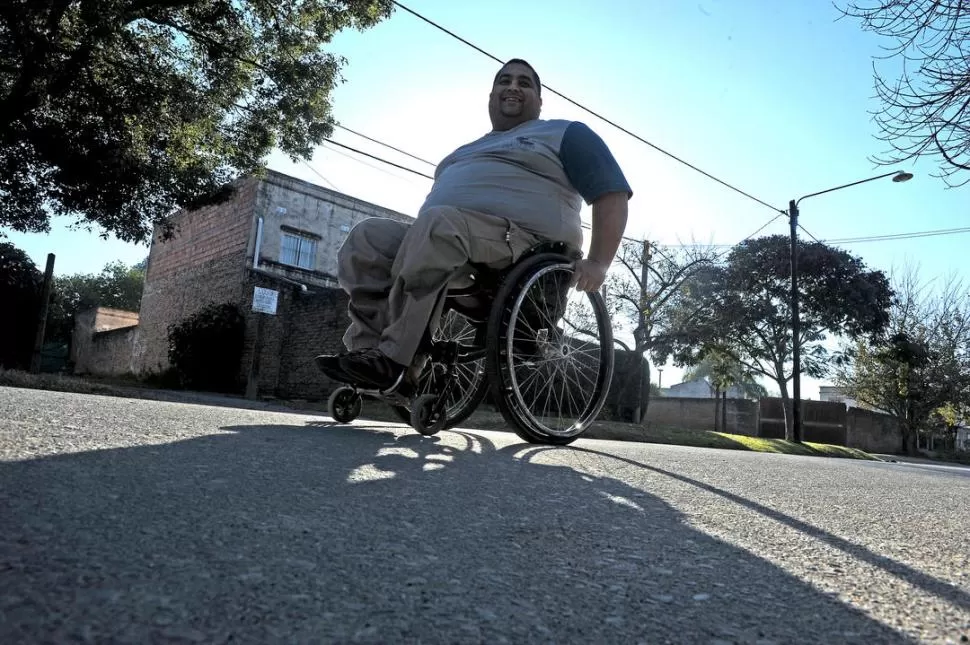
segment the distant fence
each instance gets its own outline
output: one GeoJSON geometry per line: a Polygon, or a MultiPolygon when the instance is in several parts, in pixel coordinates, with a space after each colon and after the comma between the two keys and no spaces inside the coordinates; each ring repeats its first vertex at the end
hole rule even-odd
{"type": "MultiPolygon", "coordinates": [[[[899,422],[893,416],[856,408],[847,408],[844,403],[802,400],[802,437],[804,441],[840,445],[878,453],[894,453],[902,450],[902,434],[899,422]]],[[[771,397],[755,401],[740,399],[726,399],[726,433],[769,438],[785,438],[784,408],[780,398],[771,397]]],[[[715,430],[715,398],[651,397],[644,423],[648,425],[666,426],[689,430],[715,430]]]]}
{"type": "MultiPolygon", "coordinates": [[[[716,408],[716,398],[660,397],[651,397],[645,419],[646,425],[664,426],[695,430],[715,430],[716,425],[715,418],[716,408]]],[[[726,407],[725,415],[726,425],[724,432],[757,437],[759,406],[757,401],[741,399],[727,399],[723,402],[726,407]]]]}
{"type": "MultiPolygon", "coordinates": [[[[846,427],[847,409],[844,403],[807,400],[801,400],[802,422],[802,438],[806,441],[839,445],[846,445],[846,427]]],[[[785,411],[782,398],[772,397],[760,399],[760,425],[759,436],[769,438],[785,438],[785,411]]],[[[791,414],[791,401],[787,411],[791,414]]]]}

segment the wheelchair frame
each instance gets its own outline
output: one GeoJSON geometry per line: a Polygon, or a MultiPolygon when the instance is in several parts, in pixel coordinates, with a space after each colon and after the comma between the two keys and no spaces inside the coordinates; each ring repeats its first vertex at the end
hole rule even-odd
{"type": "MultiPolygon", "coordinates": [[[[331,417],[344,424],[359,416],[363,396],[385,402],[407,423],[426,437],[459,424],[471,415],[489,393],[505,419],[519,436],[530,443],[565,445],[580,437],[597,417],[606,399],[612,378],[614,361],[612,327],[600,293],[587,294],[594,311],[599,333],[599,367],[589,402],[583,408],[581,418],[562,431],[545,426],[528,410],[510,358],[516,341],[508,333],[510,326],[523,311],[523,295],[533,281],[544,272],[560,271],[583,256],[560,241],[537,244],[509,267],[499,270],[472,265],[474,286],[447,290],[441,319],[454,310],[475,332],[475,339],[470,345],[447,339],[435,339],[428,330],[419,353],[427,354],[429,359],[416,386],[403,378],[386,392],[341,386],[331,394],[328,406],[331,417]],[[457,384],[456,367],[483,362],[476,370],[471,393],[466,392],[456,408],[449,408],[449,398],[457,384]]],[[[568,354],[568,344],[547,343],[541,350],[556,357],[568,354]]]]}

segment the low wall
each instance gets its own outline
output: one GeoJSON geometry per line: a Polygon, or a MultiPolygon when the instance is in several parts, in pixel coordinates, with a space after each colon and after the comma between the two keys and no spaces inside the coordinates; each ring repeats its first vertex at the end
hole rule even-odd
{"type": "Polygon", "coordinates": [[[139,313],[103,307],[95,307],[76,314],[70,352],[70,360],[73,364],[73,372],[80,375],[87,374],[103,376],[112,376],[125,374],[131,371],[132,348],[137,340],[139,313]]]}
{"type": "MultiPolygon", "coordinates": [[[[801,400],[802,422],[802,437],[803,441],[840,445],[846,445],[846,407],[843,403],[823,401],[801,400]]],[[[785,413],[782,399],[778,397],[767,397],[760,400],[760,416],[758,436],[768,438],[785,438],[785,413]]]]}
{"type": "Polygon", "coordinates": [[[874,453],[896,453],[902,451],[902,433],[899,421],[892,416],[856,408],[849,408],[846,417],[846,446],[874,453]]]}
{"type": "MultiPolygon", "coordinates": [[[[693,430],[715,430],[715,398],[651,397],[645,420],[648,425],[667,426],[693,430]]],[[[758,424],[758,402],[742,399],[726,399],[726,433],[756,436],[758,424]]]]}
{"type": "Polygon", "coordinates": [[[132,352],[139,330],[137,326],[132,326],[108,331],[95,333],[92,338],[91,347],[92,354],[97,357],[97,360],[89,364],[85,373],[97,376],[116,376],[129,374],[131,370],[131,362],[132,352]]]}

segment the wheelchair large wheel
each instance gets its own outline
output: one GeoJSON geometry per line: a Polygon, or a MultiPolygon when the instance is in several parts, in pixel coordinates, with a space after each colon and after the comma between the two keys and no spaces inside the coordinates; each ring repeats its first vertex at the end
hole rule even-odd
{"type": "MultiPolygon", "coordinates": [[[[448,429],[463,423],[477,408],[488,392],[485,364],[485,329],[483,325],[478,325],[456,311],[449,309],[443,314],[434,338],[436,342],[451,341],[459,344],[459,357],[454,367],[454,382],[450,390],[445,410],[445,420],[441,428],[448,429]]],[[[432,361],[424,370],[414,397],[441,392],[445,385],[446,366],[432,361]]],[[[391,406],[403,422],[412,424],[412,411],[405,407],[391,406]]]]}
{"type": "Polygon", "coordinates": [[[590,427],[600,412],[608,395],[614,367],[612,328],[605,304],[599,293],[580,292],[568,287],[573,275],[572,261],[558,254],[540,254],[523,261],[510,272],[496,296],[487,330],[487,372],[492,395],[504,418],[521,438],[531,443],[564,445],[572,442],[590,427]]]}

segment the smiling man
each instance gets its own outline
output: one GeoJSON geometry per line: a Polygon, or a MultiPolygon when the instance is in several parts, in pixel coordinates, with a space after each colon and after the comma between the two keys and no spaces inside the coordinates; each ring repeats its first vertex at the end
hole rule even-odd
{"type": "Polygon", "coordinates": [[[583,246],[580,212],[583,201],[592,205],[593,226],[588,257],[575,263],[575,287],[586,292],[600,289],[627,225],[627,203],[633,192],[604,141],[582,122],[540,119],[542,100],[539,76],[528,62],[515,58],[504,65],[495,76],[488,102],[492,130],[481,138],[455,150],[437,165],[434,184],[413,225],[373,217],[356,225],[338,252],[338,280],[349,296],[350,325],[343,339],[348,352],[316,357],[317,366],[331,378],[369,389],[389,390],[398,386],[412,364],[426,329],[435,320],[444,289],[473,262],[499,269],[512,265],[527,250],[542,241],[562,241],[578,249],[583,246]]]}

